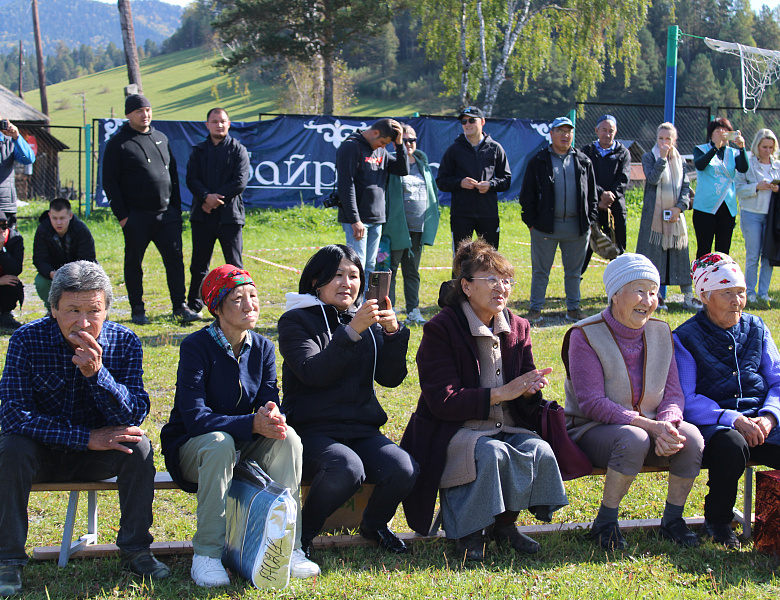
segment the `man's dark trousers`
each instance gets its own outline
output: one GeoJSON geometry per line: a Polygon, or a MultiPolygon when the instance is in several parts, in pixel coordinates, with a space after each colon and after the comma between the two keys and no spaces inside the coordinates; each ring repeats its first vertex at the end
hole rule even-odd
{"type": "Polygon", "coordinates": [[[101,451],[75,451],[41,444],[24,435],[10,434],[0,436],[0,472],[3,478],[0,493],[0,564],[23,565],[27,563],[25,548],[28,529],[27,507],[32,483],[47,481],[94,481],[117,476],[118,492],[121,514],[117,545],[126,552],[138,552],[148,549],[153,539],[149,531],[153,520],[152,511],[155,469],[151,444],[147,437],[143,436],[140,442],[124,444],[134,451],[131,455],[117,450],[101,451]]]}
{"type": "Polygon", "coordinates": [[[216,214],[204,214],[204,221],[191,221],[192,237],[192,259],[190,268],[191,280],[188,296],[188,306],[197,312],[201,310],[203,306],[200,296],[200,287],[209,270],[210,262],[212,258],[215,242],[219,240],[225,262],[243,269],[242,251],[243,252],[242,225],[233,223],[220,224],[220,214],[216,214]]]}
{"type": "Polygon", "coordinates": [[[499,230],[500,224],[500,219],[498,216],[492,217],[473,217],[451,216],[450,222],[453,240],[453,253],[457,250],[457,246],[460,241],[464,239],[472,239],[473,232],[482,237],[492,246],[498,251],[500,234],[499,230]]]}
{"type": "Polygon", "coordinates": [[[123,230],[125,245],[124,273],[129,302],[133,313],[144,311],[143,294],[143,275],[142,264],[145,252],[150,242],[154,243],[161,255],[166,272],[168,288],[174,310],[185,306],[186,293],[182,246],[182,219],[179,211],[169,208],[166,212],[159,214],[151,214],[138,211],[131,211],[123,230]]]}

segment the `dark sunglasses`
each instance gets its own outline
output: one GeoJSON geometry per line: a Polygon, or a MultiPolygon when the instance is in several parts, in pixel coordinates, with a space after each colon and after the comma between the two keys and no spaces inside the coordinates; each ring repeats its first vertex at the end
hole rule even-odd
{"type": "Polygon", "coordinates": [[[471,117],[469,118],[464,118],[459,121],[464,125],[467,124],[473,124],[477,122],[477,118],[471,117]]]}
{"type": "Polygon", "coordinates": [[[404,138],[403,141],[403,143],[408,145],[416,143],[417,139],[418,138],[404,138]]]}

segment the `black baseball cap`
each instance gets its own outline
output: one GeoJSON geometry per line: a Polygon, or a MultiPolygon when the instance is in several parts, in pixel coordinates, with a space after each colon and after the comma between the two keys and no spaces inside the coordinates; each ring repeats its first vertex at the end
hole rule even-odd
{"type": "Polygon", "coordinates": [[[485,118],[483,111],[477,107],[473,106],[470,106],[460,111],[458,119],[464,116],[469,116],[478,117],[482,119],[486,119],[485,118]]]}

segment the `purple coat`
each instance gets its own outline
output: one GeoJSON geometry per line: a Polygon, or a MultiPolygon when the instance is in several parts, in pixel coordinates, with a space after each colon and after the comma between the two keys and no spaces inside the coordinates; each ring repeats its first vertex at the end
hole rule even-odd
{"type": "MultiPolygon", "coordinates": [[[[488,418],[490,406],[490,389],[480,387],[480,369],[477,358],[477,347],[461,308],[446,307],[424,326],[424,333],[416,358],[420,377],[421,393],[416,410],[411,417],[400,444],[420,465],[420,472],[414,488],[404,501],[403,505],[408,525],[416,532],[426,536],[431,524],[440,480],[444,469],[448,443],[466,420],[488,418]]],[[[527,320],[516,316],[507,310],[510,333],[502,334],[501,353],[506,383],[535,368],[527,320]]],[[[540,392],[529,402],[521,397],[512,402],[513,416],[518,424],[531,428],[530,415],[542,399],[540,392]]]]}

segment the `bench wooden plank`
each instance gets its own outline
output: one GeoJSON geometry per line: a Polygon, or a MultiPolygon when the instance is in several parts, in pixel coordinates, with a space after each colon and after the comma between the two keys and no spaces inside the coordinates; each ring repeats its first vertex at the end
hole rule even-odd
{"type": "MultiPolygon", "coordinates": [[[[114,491],[118,490],[116,477],[110,479],[97,481],[85,482],[53,482],[33,483],[31,490],[35,492],[46,491],[114,491]]],[[[156,490],[165,489],[180,489],[178,485],[174,482],[168,472],[157,472],[155,475],[155,483],[154,487],[156,490]]]]}

